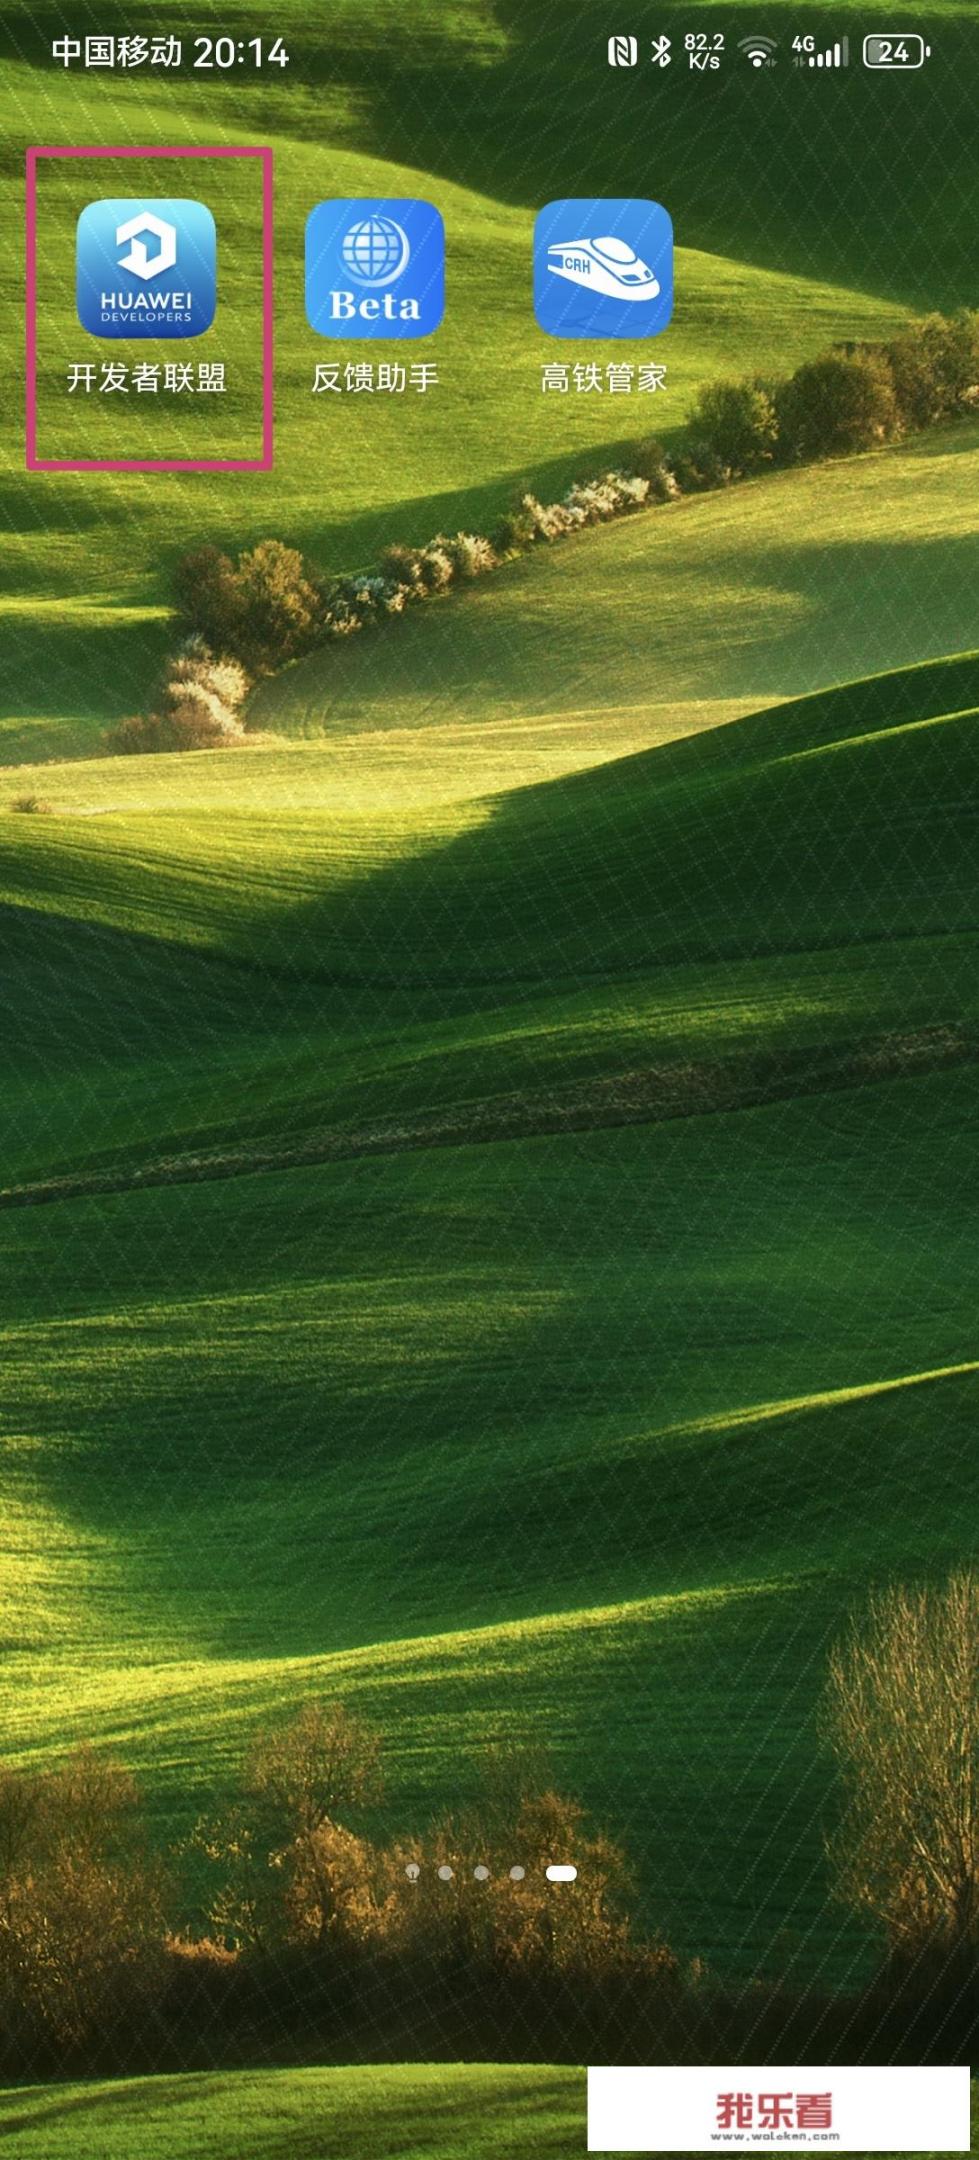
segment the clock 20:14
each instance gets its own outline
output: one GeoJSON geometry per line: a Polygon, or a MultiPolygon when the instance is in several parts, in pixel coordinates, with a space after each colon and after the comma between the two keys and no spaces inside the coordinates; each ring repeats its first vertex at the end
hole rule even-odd
{"type": "Polygon", "coordinates": [[[269,43],[258,36],[244,42],[228,36],[209,37],[199,36],[194,39],[194,67],[198,69],[218,68],[224,70],[231,69],[240,64],[251,64],[257,68],[272,65],[283,67],[289,65],[289,55],[280,37],[276,37],[269,43]]]}

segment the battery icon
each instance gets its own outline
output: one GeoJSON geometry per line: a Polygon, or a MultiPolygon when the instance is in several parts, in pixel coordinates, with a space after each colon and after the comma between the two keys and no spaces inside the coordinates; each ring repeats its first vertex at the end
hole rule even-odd
{"type": "Polygon", "coordinates": [[[884,70],[909,70],[921,68],[931,53],[931,48],[918,33],[886,35],[874,34],[865,37],[863,43],[863,61],[866,68],[884,70]]]}

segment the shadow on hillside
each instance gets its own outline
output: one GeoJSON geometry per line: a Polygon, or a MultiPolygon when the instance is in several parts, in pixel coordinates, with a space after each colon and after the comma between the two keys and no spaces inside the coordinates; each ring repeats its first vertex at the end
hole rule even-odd
{"type": "MultiPolygon", "coordinates": [[[[159,1060],[161,1084],[165,1089],[168,1069],[176,1059],[197,1060],[206,1074],[208,1060],[264,1031],[272,1049],[280,1029],[308,1024],[321,999],[315,987],[263,970],[260,1014],[256,1011],[255,971],[242,961],[120,927],[110,927],[27,903],[0,905],[2,1055],[0,1067],[9,1075],[0,1123],[9,1129],[2,1167],[9,1177],[18,1118],[24,1116],[32,1076],[50,1083],[90,1074],[83,1092],[90,1108],[103,1094],[105,1149],[110,1149],[123,1076],[131,1067],[138,1076],[143,1060],[159,1060]]],[[[64,1155],[72,1161],[73,1121],[69,1119],[64,1138],[64,1155]]],[[[49,1134],[48,1158],[53,1162],[58,1140],[49,1134]]]]}
{"type": "MultiPolygon", "coordinates": [[[[495,798],[490,816],[449,840],[375,871],[366,882],[300,906],[286,935],[295,950],[316,951],[321,969],[381,984],[575,986],[630,972],[970,930],[975,924],[971,738],[924,728],[881,746],[868,781],[828,761],[787,765],[786,756],[821,740],[818,696],[798,708],[755,715],[659,748],[495,798]]],[[[962,710],[977,704],[977,661],[967,658],[844,688],[826,698],[827,739],[889,728],[897,721],[962,710]]],[[[895,604],[908,570],[907,549],[855,542],[830,552],[835,573],[819,617],[837,641],[829,659],[814,626],[813,653],[823,651],[823,676],[848,674],[845,610],[861,625],[867,588],[885,591],[889,571],[895,604]]],[[[938,642],[948,633],[942,610],[971,615],[971,541],[927,542],[938,642]]],[[[826,550],[795,548],[778,558],[779,577],[805,593],[817,571],[825,582],[826,550]]],[[[899,614],[883,613],[880,636],[892,667],[905,641],[899,614]]],[[[908,658],[918,658],[919,640],[907,635],[908,658]]]]}
{"type": "Polygon", "coordinates": [[[607,12],[598,0],[498,0],[496,15],[508,38],[505,57],[490,67],[432,72],[417,89],[399,66],[373,81],[372,136],[386,152],[487,194],[534,206],[561,196],[647,194],[668,204],[681,242],[769,269],[786,270],[914,305],[954,305],[976,297],[971,237],[978,200],[972,144],[976,44],[970,24],[945,17],[941,24],[941,77],[892,80],[885,130],[873,81],[859,67],[865,20],[853,12],[833,16],[832,35],[851,37],[851,74],[818,79],[819,109],[812,110],[812,81],[793,67],[786,34],[777,66],[762,82],[736,55],[728,26],[726,63],[719,76],[705,77],[684,66],[684,37],[699,24],[713,37],[717,26],[715,9],[660,8],[654,29],[672,36],[675,60],[666,77],[648,67],[624,75],[606,67],[607,12]],[[941,232],[944,255],[937,278],[933,250],[908,246],[907,234],[941,232]],[[768,98],[763,118],[759,109],[759,88],[768,98]]]}
{"type": "MultiPolygon", "coordinates": [[[[32,612],[2,614],[4,658],[0,674],[0,790],[4,784],[4,768],[51,759],[104,754],[103,729],[113,721],[143,707],[172,637],[167,621],[128,618],[123,608],[116,623],[86,620],[84,607],[75,612],[69,599],[62,617],[48,604],[32,612]]],[[[15,791],[15,772],[8,774],[11,793],[15,791]]]]}

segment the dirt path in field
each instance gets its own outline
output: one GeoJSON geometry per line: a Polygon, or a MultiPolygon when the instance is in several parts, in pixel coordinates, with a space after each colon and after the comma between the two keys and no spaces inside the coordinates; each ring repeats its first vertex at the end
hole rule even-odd
{"type": "Polygon", "coordinates": [[[842,1090],[979,1061],[979,1032],[958,1026],[935,1026],[912,1032],[881,1035],[826,1047],[636,1068],[561,1087],[499,1095],[420,1113],[412,1120],[316,1130],[285,1143],[263,1138],[241,1146],[167,1156],[0,1189],[0,1208],[49,1204],[65,1199],[261,1174],[353,1158],[474,1145],[570,1132],[587,1132],[747,1109],[772,1102],[842,1090]]]}

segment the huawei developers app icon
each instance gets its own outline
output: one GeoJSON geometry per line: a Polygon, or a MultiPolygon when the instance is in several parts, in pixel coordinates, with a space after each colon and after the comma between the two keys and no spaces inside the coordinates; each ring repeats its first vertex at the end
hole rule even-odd
{"type": "Polygon", "coordinates": [[[180,338],[198,336],[211,327],[216,312],[216,228],[210,209],[195,200],[110,198],[88,204],[77,221],[76,294],[78,318],[87,331],[104,338],[180,338]]]}
{"type": "Polygon", "coordinates": [[[549,203],[537,216],[534,240],[534,303],[538,325],[551,335],[564,338],[649,338],[662,332],[671,320],[673,301],[673,227],[664,207],[650,200],[569,198],[549,203]]]}
{"type": "Polygon", "coordinates": [[[309,325],[320,334],[333,339],[420,338],[438,330],[444,313],[445,240],[442,216],[432,204],[420,199],[350,199],[322,202],[311,211],[306,228],[306,312],[309,325]]]}

